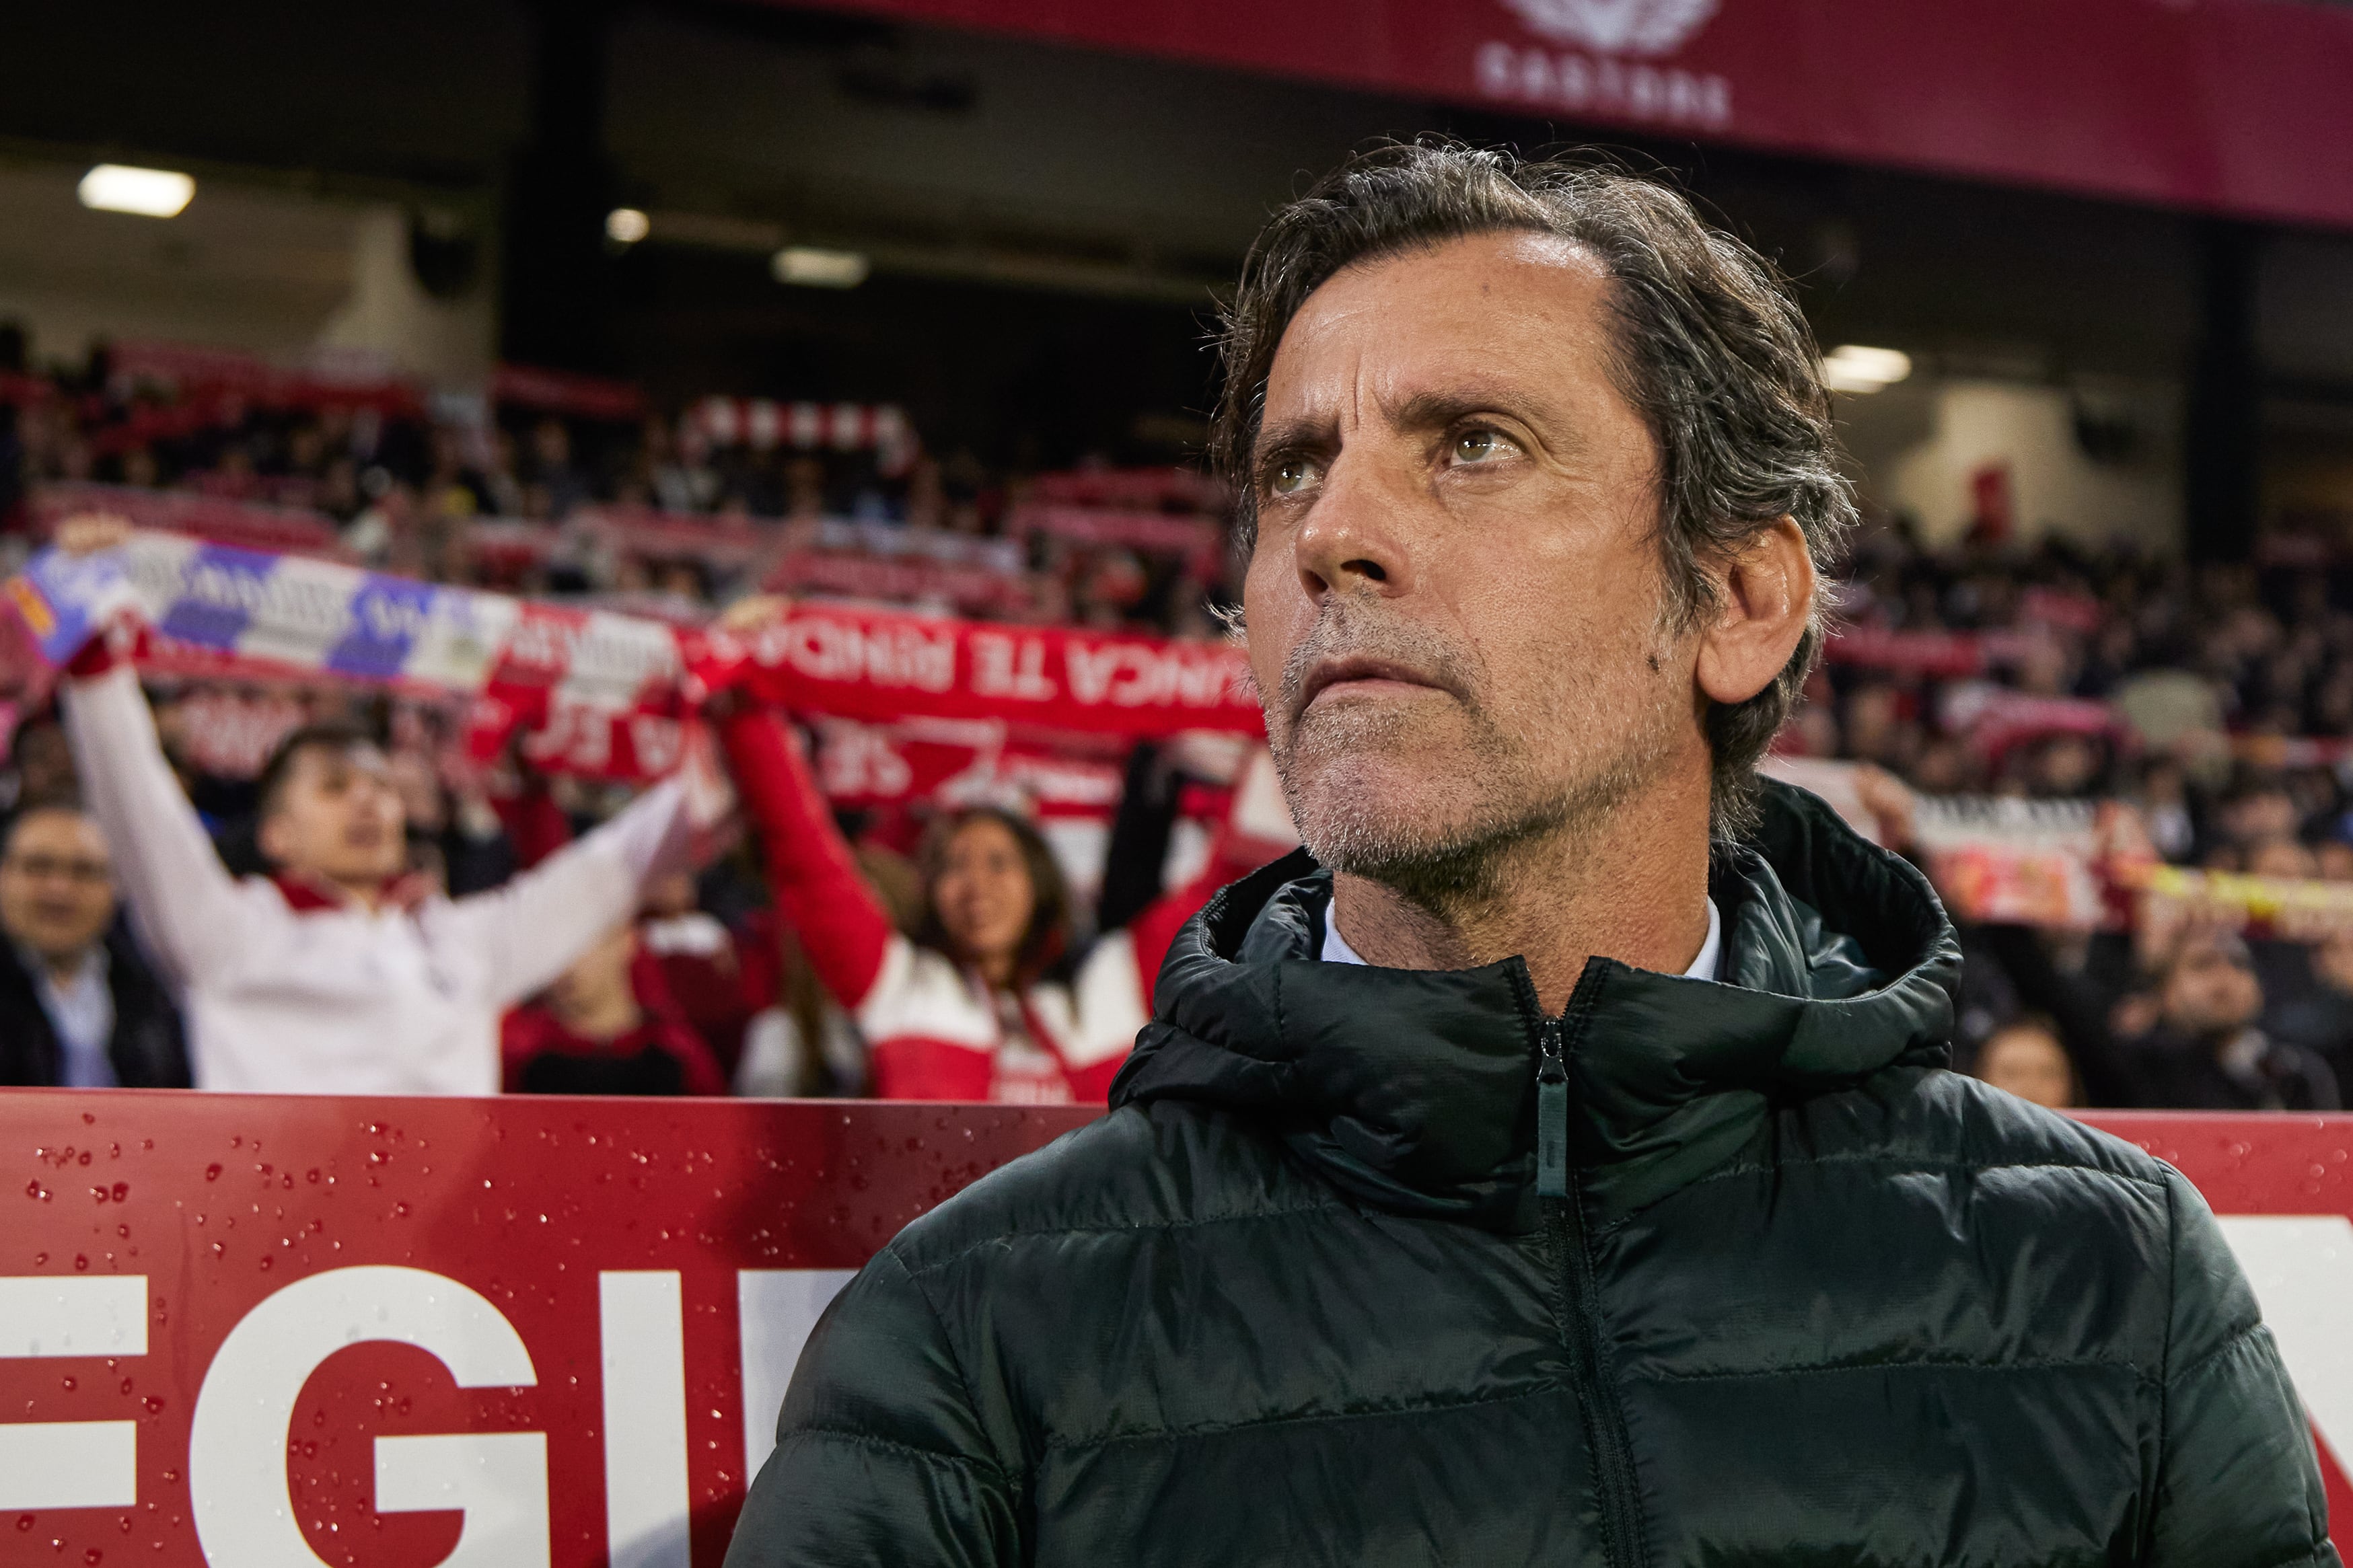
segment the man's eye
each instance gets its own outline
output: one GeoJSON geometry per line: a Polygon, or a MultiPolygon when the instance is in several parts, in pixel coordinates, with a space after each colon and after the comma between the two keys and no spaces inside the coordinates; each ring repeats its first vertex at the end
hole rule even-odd
{"type": "Polygon", "coordinates": [[[1292,458],[1283,459],[1275,465],[1271,473],[1269,487],[1273,493],[1280,495],[1296,494],[1311,486],[1320,475],[1320,467],[1312,460],[1304,458],[1292,458]]]}
{"type": "Polygon", "coordinates": [[[1457,437],[1453,446],[1453,457],[1458,463],[1473,464],[1484,462],[1508,450],[1510,444],[1493,430],[1469,430],[1457,437]]]}

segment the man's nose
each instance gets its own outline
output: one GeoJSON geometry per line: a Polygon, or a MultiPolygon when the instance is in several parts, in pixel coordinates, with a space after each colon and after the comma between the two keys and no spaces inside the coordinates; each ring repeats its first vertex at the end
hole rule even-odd
{"type": "Polygon", "coordinates": [[[1294,536],[1294,552],[1301,584],[1310,598],[1320,602],[1328,592],[1369,592],[1398,597],[1414,591],[1417,573],[1410,534],[1413,513],[1424,499],[1407,475],[1381,462],[1374,452],[1342,452],[1333,462],[1307,518],[1294,536]]]}

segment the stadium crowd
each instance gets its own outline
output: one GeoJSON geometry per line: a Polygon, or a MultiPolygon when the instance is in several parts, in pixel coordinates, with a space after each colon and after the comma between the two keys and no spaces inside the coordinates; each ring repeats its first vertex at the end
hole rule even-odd
{"type": "MultiPolygon", "coordinates": [[[[792,575],[809,554],[944,563],[870,590],[976,616],[1208,637],[1228,590],[1206,486],[1092,466],[1062,477],[991,473],[971,457],[727,426],[690,409],[664,418],[516,405],[457,412],[375,387],[210,387],[124,373],[103,350],[81,366],[32,373],[22,334],[0,326],[0,515],[21,554],[47,525],[44,490],[95,483],[323,516],[345,558],[430,579],[626,606],[686,621],[773,613],[761,590],[854,592],[870,578],[792,575]],[[594,520],[709,518],[768,546],[713,552],[698,534],[598,531],[594,520]],[[1094,522],[1038,526],[1041,501],[1092,503],[1094,522]]],[[[700,868],[632,850],[627,918],[595,923],[482,986],[507,1090],[1098,1100],[1147,1007],[1150,977],[1175,927],[1259,840],[1222,832],[1209,853],[1171,854],[1180,801],[1236,785],[1233,759],[1145,742],[1129,754],[1103,867],[1069,868],[1012,796],[915,814],[832,809],[794,739],[765,714],[713,714],[752,831],[700,868]]],[[[2163,557],[1981,536],[1930,550],[1904,519],[1878,519],[1852,553],[1841,596],[1842,628],[1780,751],[1838,769],[1883,838],[1941,870],[1918,808],[1953,796],[2087,807],[2153,861],[2281,883],[2353,883],[2353,599],[2312,563],[2199,569],[2163,557]]],[[[2353,921],[2288,930],[2227,905],[2171,906],[2113,888],[2100,914],[2020,918],[1946,883],[1965,933],[1961,1065],[2046,1104],[2331,1110],[2353,1078],[2353,921]]],[[[272,908],[358,902],[367,917],[515,897],[614,815],[627,791],[534,771],[513,753],[489,768],[453,765],[449,717],[426,703],[353,690],[226,699],[198,684],[151,686],[157,738],[227,878],[277,876],[272,908]],[[289,802],[335,779],[390,821],[399,853],[364,880],[290,874],[289,802]]],[[[153,940],[217,892],[152,876],[96,755],[142,744],[131,705],[104,731],[26,693],[0,782],[0,1083],[228,1084],[204,1032],[204,962],[153,940]],[[188,905],[122,919],[122,893],[188,905]]],[[[389,1086],[332,1065],[304,1088],[389,1086]]]]}
{"type": "Polygon", "coordinates": [[[640,608],[676,599],[687,609],[736,591],[760,544],[821,543],[939,567],[976,566],[1006,581],[980,584],[973,573],[902,571],[879,589],[850,574],[824,585],[913,597],[985,618],[1206,634],[1219,586],[1216,488],[1180,474],[1107,491],[1077,475],[1041,489],[1038,474],[993,471],[969,452],[923,453],[893,407],[785,405],[716,397],[653,416],[632,389],[545,376],[520,380],[491,401],[434,401],[396,381],[281,375],[254,362],[158,345],[98,346],[83,363],[29,374],[25,333],[0,321],[0,523],[21,529],[39,486],[90,483],[171,491],[208,501],[290,509],[332,520],[353,558],[409,575],[539,595],[628,595],[640,608]],[[1057,529],[1055,500],[1110,500],[1126,526],[1057,529]],[[712,529],[616,543],[630,519],[709,519],[712,529]],[[712,551],[710,534],[732,531],[754,551],[712,551]]]}

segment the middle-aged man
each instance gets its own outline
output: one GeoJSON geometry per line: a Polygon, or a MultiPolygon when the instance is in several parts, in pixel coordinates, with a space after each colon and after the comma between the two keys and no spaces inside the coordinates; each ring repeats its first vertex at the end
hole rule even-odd
{"type": "Polygon", "coordinates": [[[45,803],[25,806],[0,831],[0,1084],[74,1087],[185,1088],[190,1080],[181,1020],[167,991],[116,921],[118,903],[109,847],[96,822],[72,804],[45,803]]]}
{"type": "Polygon", "coordinates": [[[2156,1027],[2121,1053],[2134,1086],[2131,1103],[2166,1108],[2229,1110],[2332,1110],[2341,1108],[2339,1084],[2322,1058],[2290,1041],[2273,1038],[2262,1026],[2266,996],[2246,942],[2229,931],[2193,930],[2183,932],[2160,969],[2158,993],[2160,1013],[2156,1027]]]}
{"type": "Polygon", "coordinates": [[[1304,851],[1225,889],[1177,939],[1108,1117],[987,1179],[905,1230],[848,1287],[808,1342],[730,1553],[733,1568],[787,1563],[2118,1565],[2225,1568],[2334,1563],[2311,1438],[2253,1300],[2207,1208],[2175,1172],[2135,1150],[1944,1068],[1957,946],[1924,879],[1846,830],[1820,802],[1753,775],[1818,650],[1821,563],[1852,516],[1809,331],[1765,264],[1663,188],[1617,174],[1427,144],[1361,156],[1277,215],[1250,259],[1229,323],[1219,446],[1245,500],[1248,648],[1304,851]]]}

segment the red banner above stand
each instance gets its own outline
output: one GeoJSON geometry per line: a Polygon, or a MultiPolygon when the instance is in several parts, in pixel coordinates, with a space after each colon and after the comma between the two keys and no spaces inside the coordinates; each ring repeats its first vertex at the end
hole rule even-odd
{"type": "MultiPolygon", "coordinates": [[[[876,1103],[533,1099],[433,1100],[0,1090],[0,1562],[201,1565],[717,1568],[806,1334],[839,1287],[903,1225],[989,1170],[1085,1121],[1086,1110],[876,1103]]],[[[2353,1117],[2102,1115],[2092,1120],[2179,1165],[2221,1214],[2318,1431],[2338,1521],[2353,1520],[2338,1457],[2353,1452],[2353,1117]]]]}
{"type": "Polygon", "coordinates": [[[1178,4],[1113,5],[1063,0],[830,0],[840,8],[1453,100],[1573,124],[1604,126],[2300,223],[2353,225],[2353,8],[2293,0],[1187,0],[1178,4]]]}

